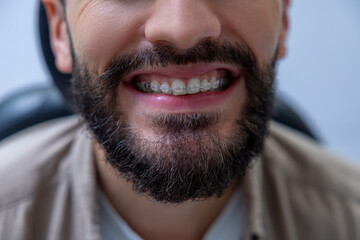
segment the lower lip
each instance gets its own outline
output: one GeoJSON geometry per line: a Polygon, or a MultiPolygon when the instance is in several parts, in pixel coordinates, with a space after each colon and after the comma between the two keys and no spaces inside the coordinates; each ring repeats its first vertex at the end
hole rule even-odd
{"type": "Polygon", "coordinates": [[[188,95],[178,95],[180,96],[161,94],[149,94],[138,91],[132,84],[126,84],[125,87],[131,94],[133,100],[138,102],[145,108],[151,110],[171,112],[178,112],[202,110],[213,107],[224,102],[228,98],[231,96],[234,90],[239,84],[242,80],[242,76],[237,79],[234,79],[228,88],[222,91],[208,91],[206,92],[188,95]]]}

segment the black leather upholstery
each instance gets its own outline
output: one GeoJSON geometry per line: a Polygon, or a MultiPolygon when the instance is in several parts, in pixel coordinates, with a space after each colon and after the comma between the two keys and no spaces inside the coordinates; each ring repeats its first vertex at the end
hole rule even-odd
{"type": "Polygon", "coordinates": [[[274,106],[274,110],[273,114],[272,119],[278,122],[294,129],[302,133],[319,142],[321,142],[320,138],[313,132],[309,126],[296,112],[293,107],[292,107],[287,103],[286,102],[282,96],[278,95],[275,99],[274,106]]]}
{"type": "Polygon", "coordinates": [[[55,87],[51,86],[34,86],[34,87],[22,90],[12,95],[4,101],[0,103],[0,140],[1,140],[14,133],[41,122],[72,114],[67,108],[61,95],[55,87]]]}

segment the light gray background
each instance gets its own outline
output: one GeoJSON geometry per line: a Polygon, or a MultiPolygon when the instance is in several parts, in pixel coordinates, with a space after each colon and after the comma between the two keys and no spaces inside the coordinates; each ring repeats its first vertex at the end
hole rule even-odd
{"type": "MultiPolygon", "coordinates": [[[[297,0],[292,2],[291,13],[291,29],[288,43],[289,49],[289,55],[279,64],[278,85],[279,91],[289,97],[291,101],[312,125],[312,129],[324,140],[324,145],[332,151],[350,158],[355,162],[360,163],[360,111],[359,107],[360,73],[360,0],[297,0]]],[[[37,24],[36,13],[38,0],[19,0],[17,1],[0,1],[0,101],[12,92],[25,87],[47,82],[50,77],[44,65],[40,52],[36,31],[37,24]]]]}

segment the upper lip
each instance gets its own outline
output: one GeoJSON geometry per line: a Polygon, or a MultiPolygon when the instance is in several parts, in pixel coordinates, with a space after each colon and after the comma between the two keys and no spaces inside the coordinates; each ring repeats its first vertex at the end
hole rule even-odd
{"type": "Polygon", "coordinates": [[[218,69],[222,69],[226,70],[230,73],[232,77],[236,77],[241,74],[241,70],[234,66],[227,64],[214,63],[210,64],[205,64],[183,65],[173,65],[167,66],[163,68],[155,68],[136,71],[133,72],[124,78],[124,82],[129,82],[133,80],[137,76],[144,74],[153,74],[165,76],[170,78],[172,77],[181,78],[185,78],[183,79],[199,76],[208,72],[218,69]]]}

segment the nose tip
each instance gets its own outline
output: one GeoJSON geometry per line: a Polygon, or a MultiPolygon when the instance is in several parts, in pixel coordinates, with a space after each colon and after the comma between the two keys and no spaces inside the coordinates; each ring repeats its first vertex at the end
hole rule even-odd
{"type": "Polygon", "coordinates": [[[194,46],[199,42],[205,40],[212,40],[218,38],[221,33],[221,24],[217,16],[212,12],[210,7],[198,1],[190,0],[165,0],[160,2],[163,3],[156,6],[153,13],[146,23],[145,30],[145,36],[147,40],[153,44],[166,43],[171,45],[179,49],[188,49],[194,46]]]}

